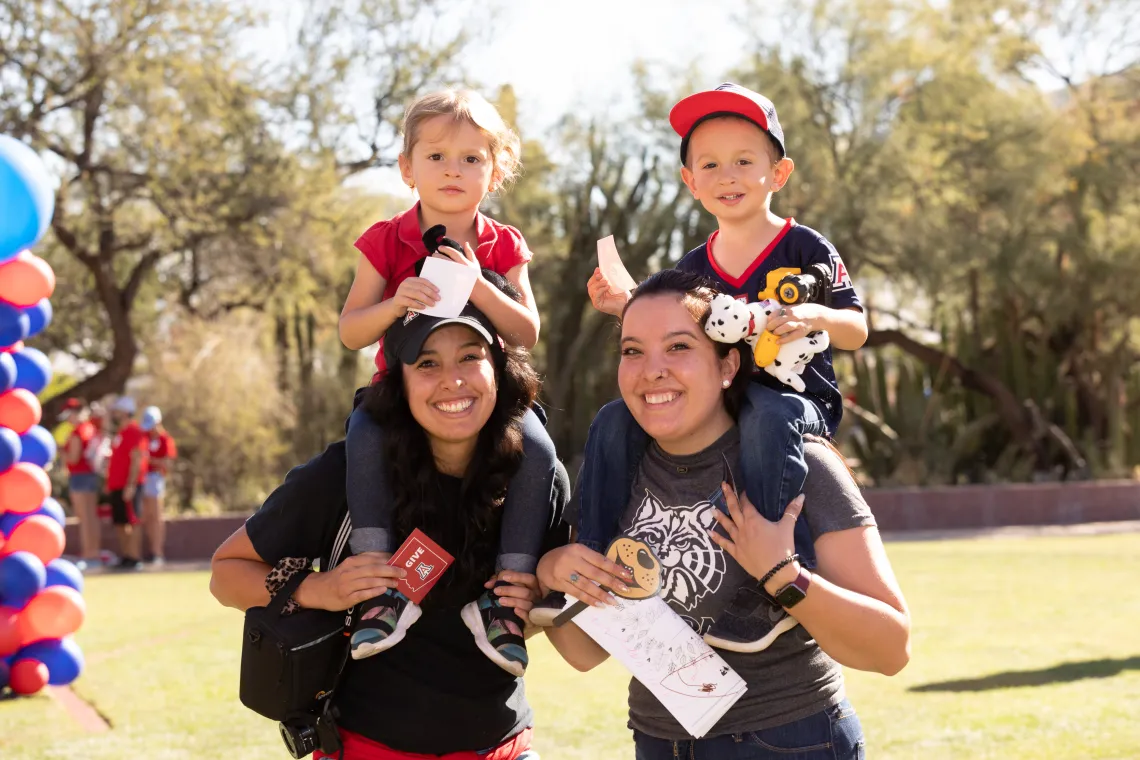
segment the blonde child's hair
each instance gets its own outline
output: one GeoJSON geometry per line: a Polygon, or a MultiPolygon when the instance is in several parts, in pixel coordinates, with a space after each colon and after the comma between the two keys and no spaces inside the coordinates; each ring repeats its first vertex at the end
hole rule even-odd
{"type": "Polygon", "coordinates": [[[405,113],[402,126],[403,142],[402,154],[410,159],[412,150],[420,136],[420,129],[425,122],[439,115],[451,116],[455,123],[465,121],[474,126],[487,137],[493,162],[492,191],[507,185],[518,176],[521,166],[521,147],[519,137],[506,123],[496,108],[482,96],[470,90],[447,89],[422,96],[409,105],[405,113]]]}

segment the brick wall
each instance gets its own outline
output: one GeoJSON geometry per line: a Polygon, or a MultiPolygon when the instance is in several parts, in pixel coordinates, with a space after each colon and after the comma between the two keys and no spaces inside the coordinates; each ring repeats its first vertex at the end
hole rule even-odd
{"type": "MultiPolygon", "coordinates": [[[[875,515],[881,530],[892,531],[982,528],[1016,525],[1049,525],[1140,520],[1140,481],[1099,481],[1065,484],[1021,484],[935,488],[867,489],[864,494],[875,515]]],[[[170,560],[207,560],[220,543],[244,523],[245,515],[214,517],[191,517],[168,520],[166,556],[170,560]]],[[[72,519],[67,527],[67,554],[78,554],[77,526],[72,519]]],[[[103,524],[103,546],[114,550],[116,546],[112,526],[103,524]]]]}

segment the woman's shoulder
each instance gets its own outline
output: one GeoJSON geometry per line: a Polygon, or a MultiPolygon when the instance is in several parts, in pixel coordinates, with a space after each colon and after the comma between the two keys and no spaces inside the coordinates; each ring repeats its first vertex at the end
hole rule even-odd
{"type": "Polygon", "coordinates": [[[828,444],[818,441],[805,441],[804,450],[808,471],[804,489],[805,498],[804,511],[815,535],[858,527],[875,526],[875,520],[848,465],[840,452],[828,444]]]}

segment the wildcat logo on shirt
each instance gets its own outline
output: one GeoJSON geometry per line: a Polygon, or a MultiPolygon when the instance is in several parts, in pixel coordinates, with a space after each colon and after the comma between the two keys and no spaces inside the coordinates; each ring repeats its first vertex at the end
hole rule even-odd
{"type": "MultiPolygon", "coordinates": [[[[661,564],[662,582],[662,595],[668,602],[688,612],[693,611],[704,597],[719,590],[727,568],[723,551],[712,541],[707,531],[717,524],[714,514],[716,508],[711,501],[702,501],[690,506],[666,506],[647,489],[644,499],[638,508],[627,534],[653,547],[661,564]]],[[[685,616],[698,631],[706,627],[706,620],[692,620],[685,616]]]]}

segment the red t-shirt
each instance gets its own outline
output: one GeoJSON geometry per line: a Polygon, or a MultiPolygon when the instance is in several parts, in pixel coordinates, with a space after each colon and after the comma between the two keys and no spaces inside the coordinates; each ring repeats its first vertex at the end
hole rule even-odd
{"type": "Polygon", "coordinates": [[[138,474],[138,483],[143,483],[147,470],[147,437],[136,422],[132,421],[117,433],[113,440],[106,481],[106,487],[108,491],[120,490],[126,487],[130,470],[131,456],[134,451],[141,450],[143,455],[138,474]]]}
{"type": "Polygon", "coordinates": [[[97,433],[95,425],[90,421],[85,421],[77,425],[69,437],[66,448],[70,448],[72,439],[79,439],[81,457],[76,464],[68,463],[67,467],[69,474],[89,474],[93,472],[91,465],[86,456],[87,446],[97,433]]]}
{"type": "MultiPolygon", "coordinates": [[[[404,280],[415,275],[415,264],[428,255],[423,243],[419,220],[419,202],[410,209],[388,220],[377,223],[360,236],[354,245],[386,281],[383,299],[390,299],[404,280]]],[[[531,261],[531,254],[521,234],[516,228],[502,224],[482,214],[476,213],[476,227],[479,244],[475,251],[476,258],[482,266],[503,275],[518,265],[531,261]]],[[[380,373],[386,368],[381,338],[380,350],[376,354],[376,366],[380,373]]]]}
{"type": "Polygon", "coordinates": [[[148,470],[166,474],[169,461],[177,456],[176,446],[172,437],[167,432],[158,432],[156,436],[153,430],[149,437],[149,455],[148,470]]]}

